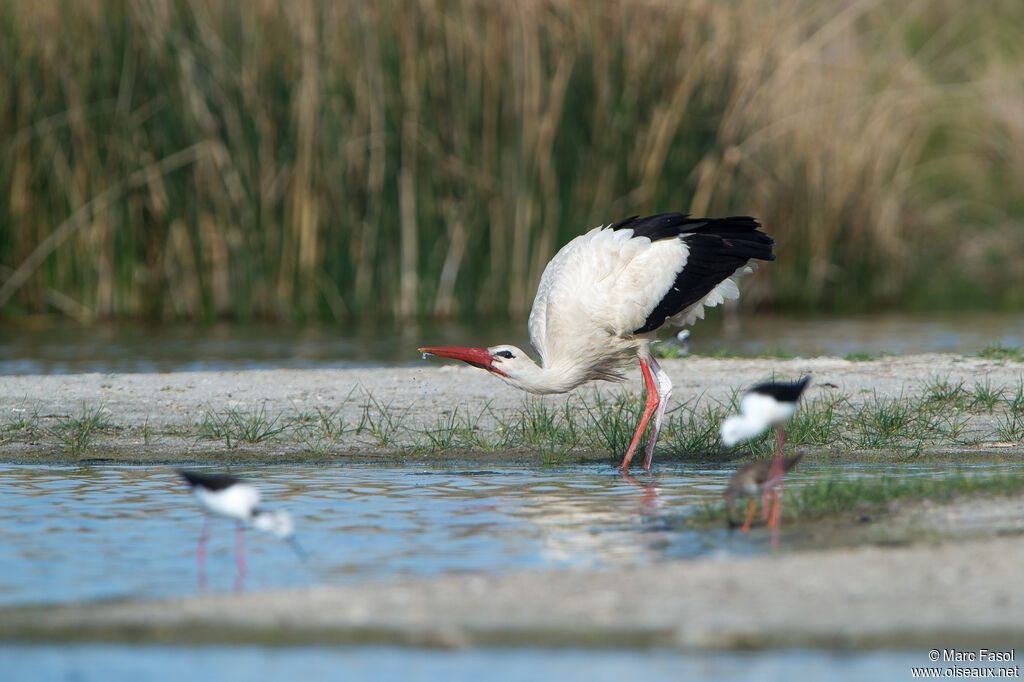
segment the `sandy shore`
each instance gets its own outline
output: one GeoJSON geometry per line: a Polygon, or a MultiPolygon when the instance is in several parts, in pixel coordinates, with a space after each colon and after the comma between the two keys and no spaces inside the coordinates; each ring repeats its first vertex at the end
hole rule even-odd
{"type": "MultiPolygon", "coordinates": [[[[128,462],[217,461],[224,458],[269,461],[308,455],[308,443],[294,437],[274,437],[258,443],[231,443],[200,436],[203,419],[233,411],[247,415],[261,411],[278,425],[315,413],[337,411],[334,417],[350,427],[369,416],[378,419],[384,410],[398,420],[406,433],[433,427],[452,410],[474,419],[481,430],[498,428],[496,417],[515,413],[523,404],[524,394],[480,370],[433,359],[413,368],[290,370],[148,374],[92,374],[3,377],[0,381],[0,424],[33,416],[42,427],[29,434],[9,434],[0,445],[0,460],[9,462],[76,461],[88,456],[128,462]],[[99,408],[110,425],[96,436],[89,453],[73,453],[46,434],[57,421],[99,408]]],[[[735,390],[772,376],[797,377],[810,372],[815,380],[806,397],[845,395],[854,403],[876,397],[906,397],[920,395],[932,381],[946,380],[970,387],[983,382],[1011,393],[1024,381],[1024,363],[931,353],[858,363],[835,358],[759,359],[721,359],[691,358],[662,361],[675,386],[670,406],[695,399],[725,401],[735,390]]],[[[1024,451],[1021,442],[1001,442],[992,436],[1000,415],[975,414],[961,440],[970,444],[953,448],[959,452],[1014,456],[1024,451]]],[[[316,452],[319,458],[375,459],[391,455],[402,440],[383,448],[371,438],[348,433],[316,452]]],[[[597,383],[576,392],[583,397],[625,391],[639,393],[643,383],[635,370],[624,384],[597,383]]],[[[506,457],[529,463],[537,459],[526,453],[462,452],[437,456],[485,460],[506,457]]],[[[565,396],[543,397],[546,401],[562,405],[565,396]]]]}

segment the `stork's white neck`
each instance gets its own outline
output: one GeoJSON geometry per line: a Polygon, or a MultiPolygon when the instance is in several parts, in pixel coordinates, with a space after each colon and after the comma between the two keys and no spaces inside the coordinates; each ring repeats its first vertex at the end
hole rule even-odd
{"type": "Polygon", "coordinates": [[[562,366],[550,367],[539,366],[531,362],[529,368],[524,364],[518,367],[515,375],[505,376],[499,375],[505,382],[533,394],[547,394],[564,393],[574,389],[588,380],[584,373],[575,368],[562,366]]]}
{"type": "Polygon", "coordinates": [[[520,361],[511,366],[504,362],[501,368],[508,376],[497,375],[513,386],[534,394],[544,394],[565,393],[589,381],[596,380],[620,381],[623,377],[617,370],[633,356],[633,352],[605,353],[596,356],[583,354],[563,355],[551,361],[542,358],[540,366],[524,355],[520,361]]]}

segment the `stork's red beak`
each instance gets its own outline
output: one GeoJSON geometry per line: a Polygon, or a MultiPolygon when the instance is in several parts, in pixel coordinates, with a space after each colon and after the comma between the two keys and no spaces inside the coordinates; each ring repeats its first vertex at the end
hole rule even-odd
{"type": "Polygon", "coordinates": [[[424,355],[432,355],[460,360],[474,366],[504,376],[508,376],[493,365],[493,357],[487,348],[462,347],[426,347],[417,349],[424,355]]]}

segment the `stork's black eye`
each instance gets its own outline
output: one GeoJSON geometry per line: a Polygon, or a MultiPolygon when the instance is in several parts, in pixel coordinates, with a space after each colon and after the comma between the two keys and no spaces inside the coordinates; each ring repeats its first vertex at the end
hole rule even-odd
{"type": "Polygon", "coordinates": [[[500,357],[508,359],[512,359],[514,356],[512,352],[507,350],[502,350],[495,353],[495,357],[500,357]]]}

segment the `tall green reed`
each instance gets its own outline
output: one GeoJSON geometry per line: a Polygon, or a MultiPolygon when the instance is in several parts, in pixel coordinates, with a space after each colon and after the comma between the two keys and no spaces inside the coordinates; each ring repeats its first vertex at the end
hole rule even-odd
{"type": "Polygon", "coordinates": [[[615,0],[597,5],[579,0],[378,2],[174,0],[96,3],[13,0],[0,8],[0,307],[6,315],[54,311],[84,320],[112,317],[203,320],[264,318],[293,320],[525,313],[545,263],[559,246],[587,228],[635,213],[661,210],[756,214],[778,241],[778,259],[745,287],[744,303],[789,308],[867,308],[879,304],[950,305],[967,301],[1021,307],[1021,225],[1024,131],[1021,127],[1024,7],[1008,0],[967,7],[953,0],[911,4],[739,0],[731,3],[615,0]]]}

